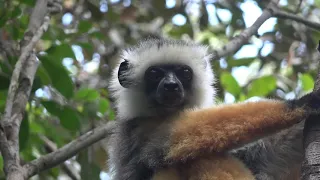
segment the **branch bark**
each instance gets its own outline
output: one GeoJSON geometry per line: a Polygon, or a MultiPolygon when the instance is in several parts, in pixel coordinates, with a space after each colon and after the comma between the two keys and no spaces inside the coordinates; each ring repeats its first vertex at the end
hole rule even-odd
{"type": "Polygon", "coordinates": [[[226,45],[220,50],[217,50],[213,51],[213,59],[216,60],[220,59],[220,58],[225,56],[236,52],[248,41],[251,36],[255,35],[260,27],[265,21],[274,16],[274,13],[277,8],[277,4],[279,3],[279,0],[272,0],[264,10],[261,15],[253,24],[253,25],[243,31],[226,45]]]}
{"type": "MultiPolygon", "coordinates": [[[[63,170],[70,178],[70,179],[75,180],[80,180],[81,178],[79,174],[80,173],[75,172],[75,170],[71,165],[66,163],[67,162],[65,162],[61,164],[61,166],[63,170]]],[[[57,151],[57,145],[45,136],[44,135],[40,135],[40,140],[41,138],[44,143],[46,148],[50,153],[57,151]]]]}
{"type": "Polygon", "coordinates": [[[95,128],[94,130],[90,131],[74,140],[69,143],[56,151],[48,154],[28,163],[23,166],[24,171],[27,172],[27,176],[30,177],[42,171],[53,167],[63,162],[72,157],[78,153],[85,148],[102,139],[105,138],[110,135],[113,131],[115,123],[112,121],[101,127],[95,128]]]}
{"type": "Polygon", "coordinates": [[[300,23],[312,28],[316,30],[319,30],[320,28],[320,24],[315,22],[310,21],[303,17],[301,17],[297,15],[283,11],[279,10],[276,10],[274,13],[274,17],[285,19],[288,19],[293,20],[300,23]]]}
{"type": "Polygon", "coordinates": [[[261,25],[267,20],[272,17],[274,17],[293,20],[297,22],[301,23],[307,26],[315,29],[318,30],[320,29],[320,24],[315,22],[310,21],[302,17],[297,16],[297,15],[280,10],[277,5],[279,1],[277,0],[272,0],[264,10],[260,17],[253,23],[253,25],[243,31],[220,50],[215,50],[212,52],[213,56],[213,60],[218,60],[221,58],[234,53],[238,51],[244,44],[248,42],[249,38],[256,34],[261,25]]]}
{"type": "MultiPolygon", "coordinates": [[[[311,180],[320,179],[320,129],[320,125],[319,116],[315,115],[308,117],[305,123],[304,132],[304,147],[305,153],[304,160],[302,166],[301,180],[311,180]]],[[[320,72],[319,70],[317,77],[313,92],[318,92],[317,96],[320,96],[320,72]]],[[[319,40],[318,50],[320,53],[320,42],[319,40]]]]}
{"type": "Polygon", "coordinates": [[[39,62],[33,51],[35,45],[47,29],[49,24],[49,20],[47,8],[48,0],[38,0],[35,7],[32,12],[28,28],[24,35],[23,39],[20,43],[20,55],[13,71],[6,101],[6,105],[4,115],[1,119],[0,124],[0,149],[4,162],[4,171],[6,174],[8,180],[20,180],[27,179],[27,174],[20,164],[19,149],[19,133],[21,122],[25,112],[25,108],[29,98],[33,82],[39,63],[39,62]]]}

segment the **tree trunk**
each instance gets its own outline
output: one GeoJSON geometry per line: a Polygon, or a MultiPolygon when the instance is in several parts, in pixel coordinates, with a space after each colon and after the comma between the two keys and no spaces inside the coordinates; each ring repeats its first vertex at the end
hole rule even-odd
{"type": "MultiPolygon", "coordinates": [[[[304,160],[302,165],[302,169],[301,180],[319,180],[320,178],[320,119],[319,115],[313,115],[309,117],[308,117],[305,123],[304,132],[304,143],[305,153],[304,160]]],[[[320,97],[320,72],[319,70],[318,74],[314,88],[313,92],[318,94],[320,97]]],[[[319,40],[318,50],[320,53],[320,42],[319,40]]]]}

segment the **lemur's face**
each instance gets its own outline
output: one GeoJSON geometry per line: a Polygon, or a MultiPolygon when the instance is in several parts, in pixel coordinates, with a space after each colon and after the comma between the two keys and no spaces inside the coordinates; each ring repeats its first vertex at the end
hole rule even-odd
{"type": "Polygon", "coordinates": [[[185,109],[201,108],[210,106],[214,104],[214,98],[215,92],[212,86],[214,82],[214,76],[210,62],[211,55],[209,54],[206,46],[199,45],[179,40],[153,39],[149,39],[140,42],[135,46],[126,49],[122,52],[119,64],[113,72],[109,87],[111,94],[115,99],[115,103],[119,116],[125,118],[133,118],[139,116],[167,115],[169,116],[185,109]]]}
{"type": "MultiPolygon", "coordinates": [[[[159,64],[148,67],[144,73],[142,81],[139,86],[145,93],[145,95],[149,102],[151,107],[161,108],[169,110],[178,110],[184,106],[187,102],[188,96],[191,94],[192,82],[194,76],[193,71],[189,66],[181,64],[159,64]]],[[[118,78],[121,85],[125,88],[132,88],[132,82],[130,79],[130,65],[127,60],[121,63],[118,74],[118,78]]]]}
{"type": "Polygon", "coordinates": [[[193,76],[193,71],[189,66],[178,64],[165,64],[163,65],[158,65],[149,67],[145,72],[144,76],[145,90],[146,95],[151,102],[158,107],[171,108],[175,108],[183,106],[186,101],[189,92],[191,88],[193,76]]]}

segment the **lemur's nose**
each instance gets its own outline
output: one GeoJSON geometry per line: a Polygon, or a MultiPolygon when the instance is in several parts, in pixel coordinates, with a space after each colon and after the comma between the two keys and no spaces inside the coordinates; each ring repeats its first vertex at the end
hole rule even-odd
{"type": "Polygon", "coordinates": [[[179,89],[179,85],[177,83],[173,82],[168,82],[164,84],[164,89],[165,91],[169,91],[173,92],[174,91],[178,91],[179,89]]]}

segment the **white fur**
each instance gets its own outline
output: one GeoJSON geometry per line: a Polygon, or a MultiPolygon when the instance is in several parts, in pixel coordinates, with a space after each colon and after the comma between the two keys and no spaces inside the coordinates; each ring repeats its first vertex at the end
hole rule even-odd
{"type": "Polygon", "coordinates": [[[122,58],[117,65],[112,74],[110,85],[111,92],[116,101],[116,107],[118,111],[118,117],[121,119],[128,119],[139,116],[146,116],[154,114],[154,109],[149,107],[143,89],[143,76],[148,67],[158,64],[179,63],[187,65],[193,69],[194,75],[192,88],[193,87],[194,96],[189,98],[189,104],[186,108],[202,108],[212,106],[214,102],[215,91],[212,85],[214,81],[214,77],[211,66],[209,62],[210,55],[207,52],[207,47],[194,44],[187,44],[180,41],[166,40],[149,40],[142,42],[135,48],[123,51],[122,58]],[[131,78],[135,80],[134,86],[129,88],[123,88],[118,81],[118,71],[120,63],[124,61],[124,59],[128,60],[129,64],[133,67],[131,72],[129,72],[131,78]],[[164,42],[160,48],[158,46],[159,41],[164,42]]]}

